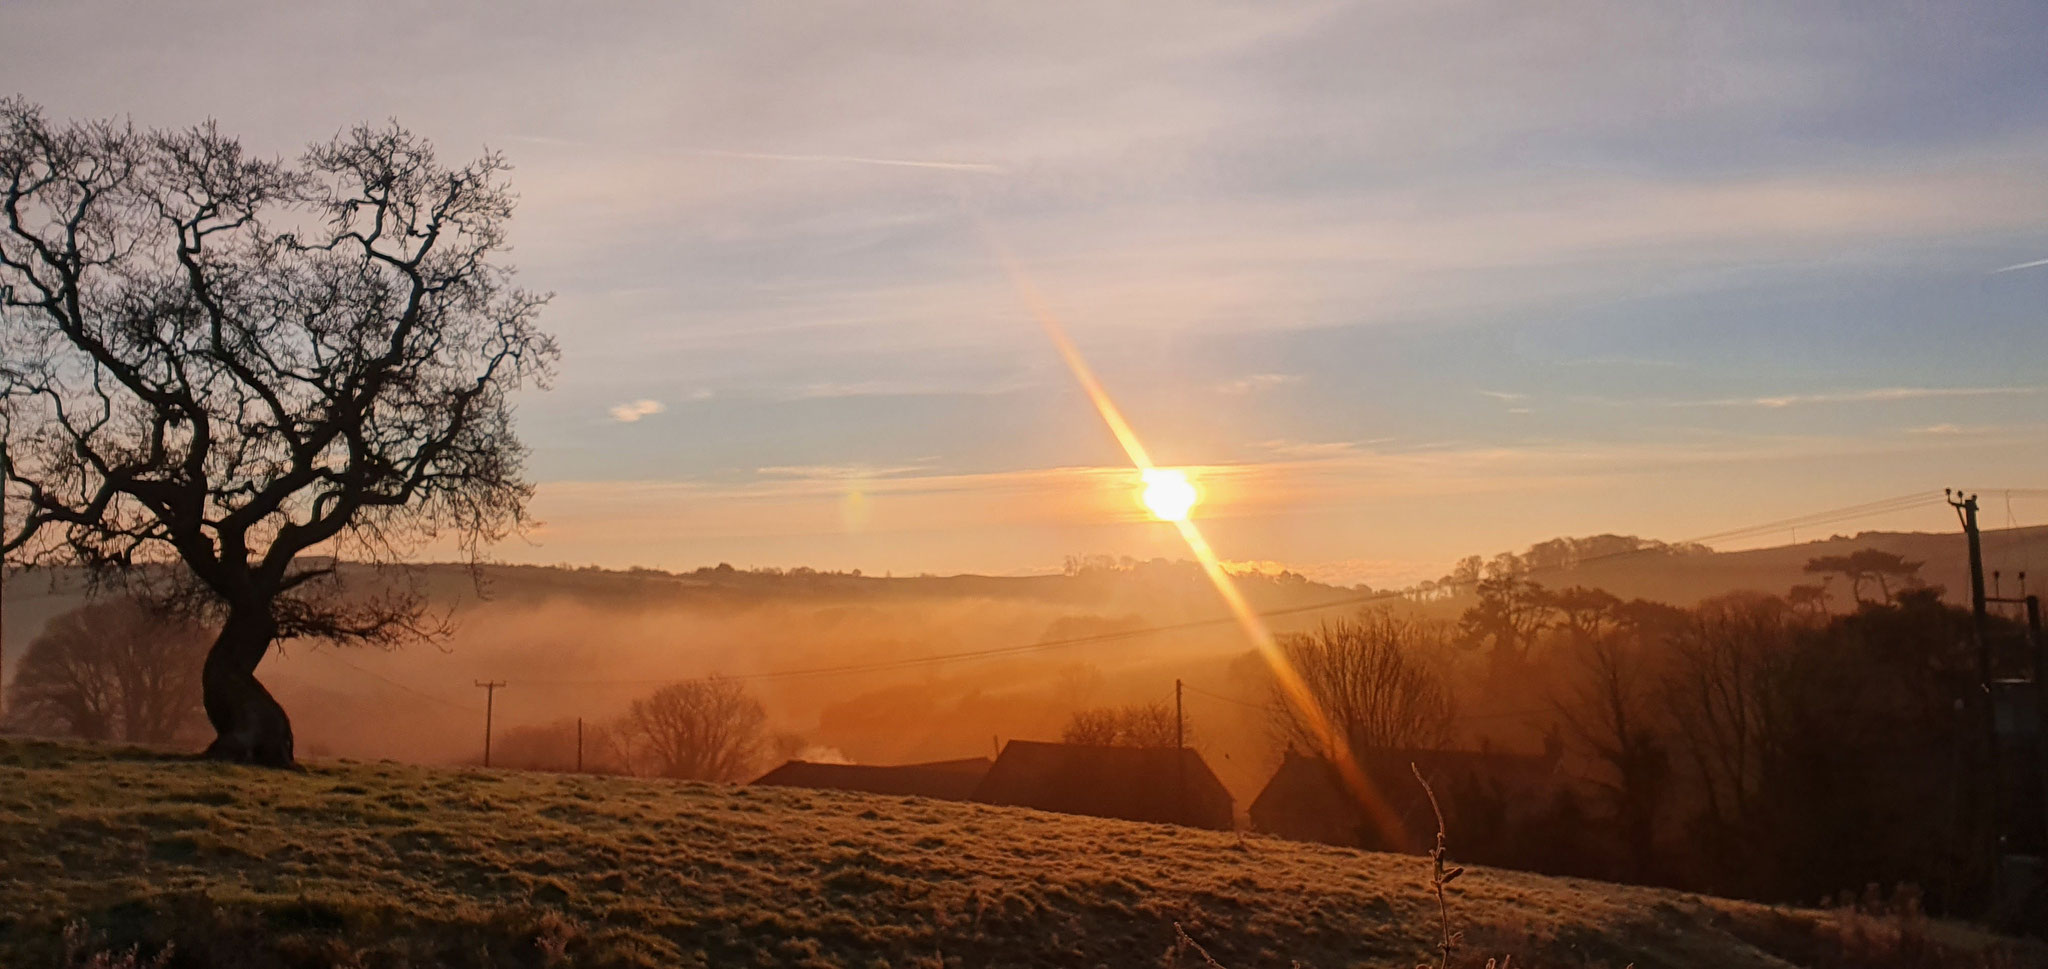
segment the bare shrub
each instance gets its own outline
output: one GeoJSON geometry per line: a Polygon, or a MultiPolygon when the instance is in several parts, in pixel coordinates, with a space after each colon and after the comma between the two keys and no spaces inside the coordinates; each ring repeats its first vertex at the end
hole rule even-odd
{"type": "Polygon", "coordinates": [[[622,742],[631,743],[633,762],[647,773],[682,780],[738,781],[759,764],[765,738],[766,713],[761,705],[738,681],[718,677],[673,683],[634,703],[622,723],[622,742]]]}
{"type": "Polygon", "coordinates": [[[1173,711],[1163,703],[1133,704],[1120,707],[1107,707],[1078,711],[1071,717],[1062,733],[1062,741],[1071,744],[1149,748],[1175,747],[1183,738],[1173,711]]]}
{"type": "MultiPolygon", "coordinates": [[[[1327,624],[1314,633],[1286,638],[1280,646],[1334,729],[1341,731],[1350,748],[1432,748],[1444,746],[1450,737],[1454,714],[1452,696],[1436,660],[1444,649],[1444,634],[1438,626],[1397,616],[1387,611],[1367,610],[1354,619],[1327,624]]],[[[1275,696],[1275,727],[1281,741],[1292,747],[1328,754],[1326,741],[1297,709],[1293,700],[1283,694],[1275,696]]]]}

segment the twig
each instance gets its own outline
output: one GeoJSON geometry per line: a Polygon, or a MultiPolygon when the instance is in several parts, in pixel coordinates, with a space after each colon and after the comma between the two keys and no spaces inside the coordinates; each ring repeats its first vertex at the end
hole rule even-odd
{"type": "Polygon", "coordinates": [[[1425,791],[1437,821],[1436,845],[1429,853],[1433,868],[1430,884],[1439,905],[1441,940],[1438,946],[1440,953],[1438,969],[1446,969],[1451,953],[1456,945],[1456,938],[1450,928],[1445,890],[1447,885],[1461,875],[1464,869],[1460,866],[1453,866],[1446,870],[1445,861],[1447,836],[1442,812],[1433,789],[1415,764],[1411,761],[1411,771],[1425,791]]]}

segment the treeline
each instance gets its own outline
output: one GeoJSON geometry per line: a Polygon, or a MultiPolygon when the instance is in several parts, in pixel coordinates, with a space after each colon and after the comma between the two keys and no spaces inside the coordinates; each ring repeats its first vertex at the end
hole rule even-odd
{"type": "Polygon", "coordinates": [[[1569,571],[1597,561],[1631,555],[1689,556],[1713,554],[1713,549],[1701,544],[1686,542],[1674,543],[1628,535],[1603,534],[1583,537],[1559,537],[1532,545],[1522,553],[1502,552],[1489,558],[1474,554],[1459,560],[1450,571],[1435,579],[1425,579],[1403,590],[1409,597],[1426,600],[1465,593],[1490,576],[1507,575],[1525,575],[1569,571]]]}
{"type": "MultiPolygon", "coordinates": [[[[1917,563],[1865,555],[1814,561],[1817,576],[1851,569],[1852,601],[1832,609],[1827,582],[1787,597],[1749,592],[1716,597],[1688,609],[1581,588],[1549,589],[1509,561],[1485,568],[1475,583],[1476,599],[1454,623],[1376,612],[1286,641],[1284,650],[1337,730],[1362,759],[1374,751],[1466,749],[1481,766],[1487,751],[1544,746],[1563,755],[1556,784],[1493,783],[1483,765],[1462,776],[1447,794],[1455,858],[1547,872],[1665,885],[1741,897],[1808,903],[1873,884],[1909,884],[1938,912],[1981,912],[1988,883],[1985,713],[1968,611],[1942,604],[1938,590],[1917,585],[1917,563]]],[[[1283,744],[1328,756],[1333,748],[1286,698],[1275,696],[1283,744]]],[[[2002,623],[1993,640],[2020,637],[2019,627],[2002,623]]]]}

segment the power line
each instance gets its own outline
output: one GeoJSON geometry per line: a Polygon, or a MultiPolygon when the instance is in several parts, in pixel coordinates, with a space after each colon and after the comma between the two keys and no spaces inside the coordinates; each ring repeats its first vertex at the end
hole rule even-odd
{"type": "Polygon", "coordinates": [[[349,662],[336,655],[313,649],[308,652],[325,658],[364,676],[380,682],[395,689],[414,695],[468,714],[473,714],[482,711],[415,688],[403,683],[381,675],[349,662]]]}
{"type": "Polygon", "coordinates": [[[1270,708],[1268,704],[1254,702],[1221,694],[1190,685],[1184,685],[1185,690],[1202,696],[1252,709],[1265,710],[1270,708]]]}
{"type": "Polygon", "coordinates": [[[1930,491],[1911,493],[1890,498],[1764,523],[1759,525],[1711,534],[1688,540],[1688,543],[1707,544],[1763,535],[1798,527],[1828,524],[1909,510],[1922,505],[1931,505],[1939,499],[1930,491]]]}

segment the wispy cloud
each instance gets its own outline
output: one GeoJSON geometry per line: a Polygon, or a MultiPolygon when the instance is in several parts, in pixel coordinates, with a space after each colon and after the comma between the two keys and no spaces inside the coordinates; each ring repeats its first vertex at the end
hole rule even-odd
{"type": "Polygon", "coordinates": [[[635,423],[645,417],[664,412],[666,406],[659,401],[651,399],[643,399],[619,404],[610,407],[609,413],[613,420],[623,423],[635,423]]]}
{"type": "Polygon", "coordinates": [[[1298,383],[1304,380],[1303,375],[1284,373],[1256,373],[1221,382],[1215,388],[1218,393],[1233,396],[1245,396],[1282,386],[1298,383]]]}
{"type": "Polygon", "coordinates": [[[1608,354],[1559,360],[1555,361],[1560,366],[1604,366],[1683,369],[1688,365],[1676,361],[1658,358],[1638,356],[1608,354]]]}
{"type": "Polygon", "coordinates": [[[1030,382],[1015,378],[984,381],[889,379],[837,382],[815,382],[793,388],[784,395],[799,400],[865,397],[991,396],[1011,393],[1030,387],[1030,382]]]}
{"type": "MultiPolygon", "coordinates": [[[[747,151],[707,148],[675,148],[671,149],[644,149],[642,153],[648,155],[690,156],[747,160],[860,165],[929,169],[1004,176],[1009,171],[1002,166],[988,163],[947,160],[895,158],[827,153],[788,153],[747,151]]],[[[585,142],[544,135],[517,135],[514,141],[573,149],[588,149],[597,147],[585,142]]],[[[617,151],[616,146],[605,146],[605,151],[617,151]]]]}
{"type": "Polygon", "coordinates": [[[891,466],[880,466],[861,464],[829,465],[792,465],[759,467],[755,472],[762,477],[829,481],[895,478],[926,473],[932,469],[929,462],[891,466]]]}
{"type": "Polygon", "coordinates": [[[1504,402],[1519,402],[1527,399],[1529,395],[1522,393],[1487,390],[1478,390],[1479,395],[1489,397],[1504,402]]]}
{"type": "Polygon", "coordinates": [[[1992,270],[1987,274],[1996,274],[2041,267],[2048,266],[2048,259],[2041,259],[2007,266],[1992,270]]]}
{"type": "MultiPolygon", "coordinates": [[[[1806,405],[1864,403],[1949,398],[2037,395],[2048,389],[2041,387],[1892,387],[1845,391],[1661,402],[1662,406],[1679,407],[1755,407],[1775,409],[1806,405]]],[[[1641,402],[1610,401],[1617,404],[1635,405],[1641,402]]]]}
{"type": "Polygon", "coordinates": [[[1978,426],[1967,426],[1950,423],[1941,423],[1920,427],[1906,428],[1907,433],[1916,435],[1939,436],[1949,436],[1982,434],[1989,433],[1993,428],[1978,426]]]}
{"type": "Polygon", "coordinates": [[[1006,168],[998,165],[985,163],[939,160],[904,159],[832,154],[803,154],[756,152],[710,149],[683,149],[676,153],[701,156],[753,160],[870,165],[875,166],[929,169],[995,175],[1009,174],[1006,168]]]}
{"type": "Polygon", "coordinates": [[[1360,454],[1363,448],[1390,442],[1392,438],[1381,438],[1365,441],[1346,441],[1308,442],[1285,439],[1275,439],[1253,442],[1252,446],[1280,458],[1299,460],[1312,460],[1354,456],[1360,454]]]}

